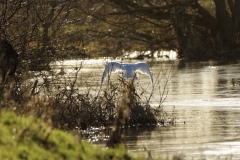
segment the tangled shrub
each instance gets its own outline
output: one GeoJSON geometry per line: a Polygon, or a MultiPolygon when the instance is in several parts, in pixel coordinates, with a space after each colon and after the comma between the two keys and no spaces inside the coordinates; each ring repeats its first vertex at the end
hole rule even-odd
{"type": "MultiPolygon", "coordinates": [[[[9,91],[9,94],[5,94],[4,99],[1,103],[8,104],[8,102],[12,100],[11,97],[14,97],[14,107],[10,107],[9,105],[2,105],[1,108],[11,108],[21,115],[33,115],[37,117],[41,117],[47,120],[51,120],[53,127],[67,130],[71,130],[76,128],[85,129],[94,126],[98,127],[101,126],[113,126],[120,107],[125,107],[129,109],[124,125],[132,126],[137,125],[154,125],[161,121],[163,111],[160,103],[158,108],[152,108],[149,103],[152,93],[144,95],[145,90],[141,88],[140,84],[134,80],[126,80],[120,77],[119,77],[117,81],[112,81],[108,80],[103,87],[99,95],[95,96],[90,93],[94,92],[90,88],[82,93],[76,88],[80,88],[76,84],[77,74],[81,69],[77,70],[75,79],[71,80],[66,78],[65,82],[60,83],[61,87],[59,88],[58,79],[50,79],[55,83],[51,86],[51,81],[41,81],[38,79],[34,82],[29,84],[23,83],[24,78],[19,79],[19,82],[14,83],[9,91]],[[151,96],[144,100],[143,96],[147,95],[151,96]]],[[[43,73],[42,76],[46,76],[43,73]]],[[[53,74],[51,77],[55,77],[53,74]]]]}

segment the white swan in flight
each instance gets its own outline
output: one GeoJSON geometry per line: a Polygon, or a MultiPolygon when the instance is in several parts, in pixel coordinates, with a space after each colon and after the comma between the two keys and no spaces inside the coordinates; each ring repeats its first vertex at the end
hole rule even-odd
{"type": "Polygon", "coordinates": [[[103,73],[101,81],[101,87],[106,77],[113,72],[124,72],[123,77],[123,78],[128,79],[132,79],[137,78],[136,76],[136,72],[140,72],[140,73],[148,75],[150,79],[153,88],[153,78],[149,68],[146,62],[141,62],[133,64],[127,64],[115,62],[109,62],[106,67],[104,72],[103,73]]]}

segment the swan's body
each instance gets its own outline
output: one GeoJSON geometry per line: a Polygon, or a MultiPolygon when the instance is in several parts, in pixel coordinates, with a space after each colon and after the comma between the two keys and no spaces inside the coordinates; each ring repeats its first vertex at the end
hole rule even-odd
{"type": "Polygon", "coordinates": [[[144,62],[137,63],[133,64],[124,64],[116,62],[109,62],[106,67],[104,72],[103,73],[101,81],[101,87],[106,77],[112,73],[117,72],[124,72],[123,74],[123,78],[128,79],[132,79],[137,78],[136,76],[136,72],[140,72],[140,73],[148,75],[150,79],[152,85],[153,87],[153,80],[152,75],[147,64],[144,62]]]}

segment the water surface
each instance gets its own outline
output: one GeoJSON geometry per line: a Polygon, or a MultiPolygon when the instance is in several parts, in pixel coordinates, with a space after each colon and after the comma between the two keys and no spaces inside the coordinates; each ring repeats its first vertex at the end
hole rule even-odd
{"type": "MultiPolygon", "coordinates": [[[[185,159],[240,159],[240,93],[240,85],[233,86],[231,82],[232,78],[240,79],[240,65],[238,61],[232,62],[217,61],[197,62],[188,62],[177,60],[171,61],[147,61],[153,75],[155,83],[155,87],[153,96],[151,100],[151,104],[156,107],[159,103],[163,89],[165,89],[164,95],[166,99],[163,104],[165,110],[171,113],[174,107],[174,116],[177,121],[176,125],[170,125],[155,127],[137,127],[126,128],[125,137],[126,146],[130,152],[143,154],[147,156],[149,150],[152,157],[156,157],[160,156],[164,158],[172,158],[175,154],[185,159]]],[[[83,92],[88,88],[92,87],[94,92],[98,90],[102,73],[104,69],[105,62],[101,60],[87,60],[85,61],[67,61],[52,66],[55,71],[59,70],[59,65],[63,66],[69,75],[74,76],[75,72],[74,67],[83,67],[78,74],[78,78],[79,92],[83,92]]],[[[138,82],[146,92],[151,92],[151,85],[147,76],[139,75],[138,82]]],[[[126,63],[134,63],[137,61],[123,61],[126,63]]]]}

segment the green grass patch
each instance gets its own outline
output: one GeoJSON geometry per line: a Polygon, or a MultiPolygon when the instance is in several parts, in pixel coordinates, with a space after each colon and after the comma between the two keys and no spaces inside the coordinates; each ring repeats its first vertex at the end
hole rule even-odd
{"type": "Polygon", "coordinates": [[[50,127],[40,119],[38,119],[31,117],[24,117],[18,116],[13,112],[0,111],[0,159],[12,159],[10,160],[27,159],[43,160],[45,159],[49,160],[58,159],[58,160],[65,159],[71,160],[72,159],[92,160],[111,159],[139,159],[128,154],[126,150],[122,145],[116,149],[106,149],[95,146],[89,143],[81,141],[77,141],[75,137],[61,130],[53,129],[50,127]]]}

